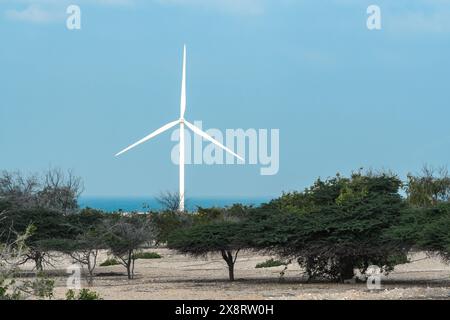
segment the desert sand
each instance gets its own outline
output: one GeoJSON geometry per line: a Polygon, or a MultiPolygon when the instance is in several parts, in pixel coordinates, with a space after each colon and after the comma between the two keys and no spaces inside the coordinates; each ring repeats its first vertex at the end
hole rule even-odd
{"type": "MultiPolygon", "coordinates": [[[[450,299],[450,266],[435,257],[429,257],[423,253],[415,253],[410,256],[411,263],[397,266],[394,271],[387,276],[381,276],[381,290],[368,290],[365,283],[340,284],[330,283],[308,283],[303,275],[303,270],[296,264],[290,264],[283,278],[279,278],[284,266],[256,269],[256,264],[272,257],[250,252],[240,252],[236,265],[235,273],[236,281],[232,282],[228,281],[228,273],[225,263],[219,255],[211,255],[206,258],[194,258],[163,248],[148,250],[162,254],[162,259],[136,260],[135,280],[127,280],[125,267],[119,266],[97,267],[95,281],[90,289],[98,292],[103,299],[222,299],[302,299],[450,299]]],[[[72,263],[68,257],[61,257],[56,265],[49,269],[55,280],[55,299],[64,299],[67,288],[66,267],[72,263]]],[[[99,257],[99,262],[103,262],[107,257],[106,252],[102,252],[99,257]]],[[[83,279],[81,287],[88,287],[83,279]]]]}

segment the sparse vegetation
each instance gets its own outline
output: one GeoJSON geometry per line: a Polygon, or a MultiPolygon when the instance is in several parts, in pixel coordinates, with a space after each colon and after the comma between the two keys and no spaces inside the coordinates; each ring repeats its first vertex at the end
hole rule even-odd
{"type": "MultiPolygon", "coordinates": [[[[408,174],[405,184],[394,174],[387,172],[378,173],[357,171],[348,177],[338,175],[324,180],[320,178],[302,192],[291,192],[256,208],[239,205],[223,208],[198,208],[195,213],[176,212],[176,196],[165,195],[165,211],[146,214],[107,213],[91,209],[78,209],[77,199],[82,183],[70,173],[66,175],[57,170],[46,173],[42,178],[7,172],[0,173],[0,293],[0,299],[21,299],[29,296],[52,298],[53,281],[41,276],[32,281],[18,281],[15,275],[20,266],[29,261],[34,262],[36,274],[42,275],[41,271],[52,264],[55,256],[65,255],[88,270],[88,284],[92,284],[99,250],[107,250],[110,257],[99,266],[123,265],[129,279],[133,279],[136,259],[161,259],[157,252],[143,252],[143,248],[166,243],[169,248],[197,257],[204,257],[217,252],[227,264],[229,280],[235,280],[235,265],[240,252],[247,249],[277,256],[280,260],[271,259],[257,264],[255,268],[268,268],[287,265],[286,261],[299,263],[306,271],[309,278],[342,282],[353,277],[356,269],[364,273],[370,265],[377,265],[387,274],[397,265],[407,262],[406,256],[412,249],[424,251],[450,262],[450,179],[445,169],[435,171],[426,167],[420,175],[408,174]]],[[[99,298],[94,292],[88,291],[67,293],[71,299],[99,298]]]]}

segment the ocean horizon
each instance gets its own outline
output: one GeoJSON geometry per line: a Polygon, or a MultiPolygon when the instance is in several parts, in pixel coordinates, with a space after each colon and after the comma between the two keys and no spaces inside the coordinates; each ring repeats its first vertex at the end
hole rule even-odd
{"type": "MultiPolygon", "coordinates": [[[[91,208],[101,210],[108,212],[115,212],[120,210],[126,212],[143,212],[151,210],[159,210],[163,208],[156,197],[124,197],[102,196],[83,196],[79,198],[79,204],[81,208],[91,208]]],[[[238,203],[248,205],[258,206],[271,200],[273,197],[266,196],[268,197],[196,197],[186,198],[186,209],[189,211],[193,211],[198,207],[208,208],[213,207],[223,207],[232,205],[238,203]]]]}

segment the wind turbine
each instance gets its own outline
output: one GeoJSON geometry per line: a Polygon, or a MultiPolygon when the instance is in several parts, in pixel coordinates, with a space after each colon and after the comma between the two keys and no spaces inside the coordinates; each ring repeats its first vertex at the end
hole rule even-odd
{"type": "Polygon", "coordinates": [[[145,142],[170,129],[179,124],[180,126],[179,149],[179,211],[184,211],[185,207],[184,187],[185,173],[184,167],[185,165],[185,135],[184,133],[185,125],[196,134],[211,142],[244,162],[244,159],[200,129],[191,123],[185,120],[184,116],[186,108],[186,45],[184,45],[183,56],[182,84],[181,89],[180,118],[163,126],[140,140],[124,149],[115,155],[116,157],[145,142]]]}

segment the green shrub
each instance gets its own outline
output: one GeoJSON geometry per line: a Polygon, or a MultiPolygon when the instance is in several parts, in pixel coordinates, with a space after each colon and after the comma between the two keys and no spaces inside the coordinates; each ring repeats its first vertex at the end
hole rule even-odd
{"type": "Polygon", "coordinates": [[[272,257],[271,259],[264,261],[266,262],[259,263],[254,267],[257,268],[268,268],[281,266],[287,264],[279,260],[274,260],[272,257]]]}
{"type": "Polygon", "coordinates": [[[110,266],[120,265],[119,261],[117,259],[113,258],[108,258],[108,259],[104,261],[104,262],[100,264],[101,267],[105,267],[110,266]]]}
{"type": "Polygon", "coordinates": [[[134,259],[158,259],[162,258],[162,256],[155,252],[140,252],[133,255],[134,259]]]}
{"type": "Polygon", "coordinates": [[[82,289],[78,292],[77,296],[74,290],[71,289],[66,292],[66,300],[102,300],[102,299],[98,293],[94,291],[92,291],[88,289],[82,289]]]}

